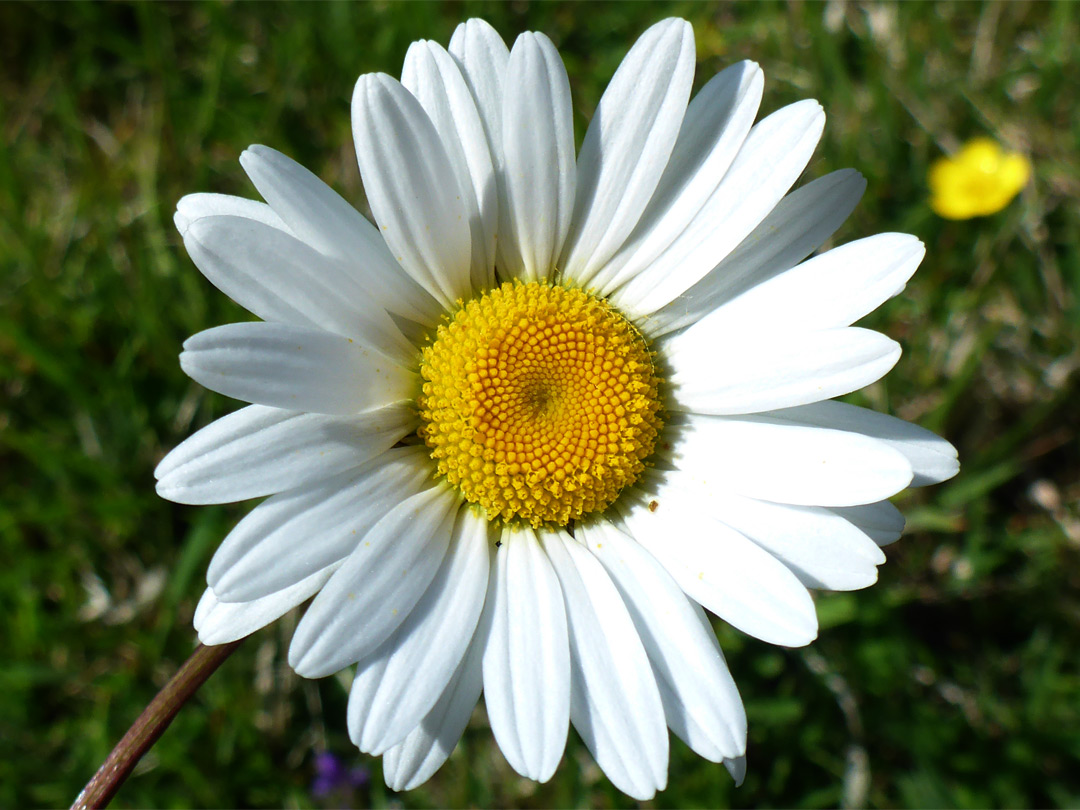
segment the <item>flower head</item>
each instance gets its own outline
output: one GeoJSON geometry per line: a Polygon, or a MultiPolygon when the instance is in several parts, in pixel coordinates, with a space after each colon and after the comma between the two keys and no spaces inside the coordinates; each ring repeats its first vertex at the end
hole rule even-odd
{"type": "Polygon", "coordinates": [[[930,168],[929,183],[932,194],[930,204],[935,213],[944,218],[958,220],[993,214],[1003,210],[1029,181],[1031,167],[1027,158],[1020,153],[1003,151],[999,144],[989,138],[974,138],[967,143],[955,155],[938,159],[930,168]]]}
{"type": "Polygon", "coordinates": [[[240,161],[267,203],[203,193],[181,199],[175,219],[192,259],[214,284],[263,320],[211,328],[186,341],[180,365],[206,387],[253,404],[200,430],[172,452],[157,469],[161,495],[183,503],[215,503],[271,496],[238,524],[215,554],[194,623],[204,644],[239,639],[314,596],[293,637],[288,660],[301,675],[318,678],[355,664],[347,718],[351,739],[365,752],[384,755],[386,783],[398,790],[419,785],[447,760],[482,691],[494,736],[511,766],[532,779],[552,777],[572,722],[610,780],[642,800],[666,786],[669,728],[699,753],[743,777],[746,717],[705,610],[763,640],[793,647],[811,642],[818,629],[810,588],[853,589],[869,585],[904,520],[886,499],[904,488],[944,480],[957,471],[955,450],[931,433],[891,417],[831,400],[879,379],[900,357],[897,343],[851,324],[902,289],[925,252],[915,237],[883,233],[807,258],[831,236],[857,203],[866,183],[854,170],[837,171],[784,196],[808,163],[825,123],[816,101],[794,103],[754,123],[764,84],[758,65],[744,61],[718,74],[690,101],[695,46],[689,24],[670,18],[646,30],[615,73],[576,156],[568,75],[552,43],[541,33],[523,33],[511,49],[481,20],[459,25],[448,50],[425,40],[409,48],[400,82],[383,74],[361,76],[352,99],[356,151],[375,226],[306,170],[267,147],[250,147],[240,161]]]}

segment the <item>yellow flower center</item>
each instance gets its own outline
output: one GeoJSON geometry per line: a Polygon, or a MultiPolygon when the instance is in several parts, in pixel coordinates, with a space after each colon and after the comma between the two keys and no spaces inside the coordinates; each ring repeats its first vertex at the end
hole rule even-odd
{"type": "Polygon", "coordinates": [[[623,488],[637,479],[654,447],[660,427],[658,385],[649,349],[640,333],[607,303],[581,291],[542,283],[507,283],[464,305],[439,328],[433,342],[424,349],[421,366],[424,390],[418,402],[423,424],[419,431],[440,471],[470,501],[484,507],[489,519],[521,519],[537,527],[545,523],[562,525],[610,505],[623,488]]]}

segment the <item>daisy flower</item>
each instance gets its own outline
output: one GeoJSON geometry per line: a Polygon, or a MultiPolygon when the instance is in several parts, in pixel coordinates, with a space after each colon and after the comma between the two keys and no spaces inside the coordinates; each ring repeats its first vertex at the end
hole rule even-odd
{"type": "Polygon", "coordinates": [[[450,755],[482,692],[494,738],[513,769],[540,782],[553,776],[572,723],[607,776],[628,795],[646,800],[667,784],[668,729],[742,780],[747,720],[706,611],[761,640],[794,648],[814,640],[818,626],[810,590],[870,586],[904,520],[886,499],[903,489],[944,480],[958,471],[951,445],[907,422],[832,400],[879,379],[901,356],[895,341],[851,324],[902,289],[925,252],[909,234],[879,234],[809,257],[847,218],[866,185],[856,171],[836,171],[784,196],[803,171],[823,130],[824,114],[817,101],[799,101],[755,122],[764,82],[758,65],[743,61],[716,75],[690,101],[695,49],[690,24],[670,18],[645,31],[614,74],[576,156],[568,75],[552,42],[541,33],[523,33],[511,48],[481,19],[459,25],[447,49],[427,40],[410,46],[399,81],[383,73],[360,76],[351,102],[356,151],[374,225],[296,162],[262,145],[245,150],[240,161],[266,203],[207,193],[182,198],[175,219],[191,258],[212,283],[262,320],[214,327],[189,338],[179,359],[184,372],[211,390],[252,404],[203,428],[170,453],[156,470],[160,495],[190,505],[269,497],[236,525],[215,554],[194,622],[202,642],[213,645],[244,637],[314,596],[292,638],[288,662],[303,677],[322,677],[355,665],[346,723],[361,751],[383,756],[387,785],[406,790],[427,780],[450,755]]]}

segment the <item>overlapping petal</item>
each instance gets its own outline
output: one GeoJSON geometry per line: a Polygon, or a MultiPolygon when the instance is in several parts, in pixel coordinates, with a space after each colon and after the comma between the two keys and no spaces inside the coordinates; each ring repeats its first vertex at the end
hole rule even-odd
{"type": "Polygon", "coordinates": [[[848,326],[864,316],[901,290],[915,270],[925,254],[925,246],[916,238],[907,234],[885,233],[848,243],[813,258],[758,285],[722,304],[687,330],[685,334],[704,332],[714,341],[733,340],[752,333],[789,334],[848,326]]]}
{"type": "Polygon", "coordinates": [[[472,246],[471,283],[475,289],[490,287],[494,279],[496,231],[499,205],[494,165],[481,118],[472,94],[458,64],[448,52],[439,45],[430,41],[417,41],[410,46],[403,65],[401,82],[418,100],[432,122],[445,148],[467,211],[472,246]]]}
{"type": "Polygon", "coordinates": [[[672,407],[676,410],[715,415],[746,414],[816,402],[860,389],[884,376],[899,360],[901,349],[896,342],[876,332],[856,327],[833,329],[790,335],[772,335],[755,341],[744,334],[738,339],[713,335],[710,323],[702,323],[672,338],[667,344],[667,356],[671,365],[672,407]]]}
{"type": "Polygon", "coordinates": [[[852,169],[843,169],[817,179],[786,195],[742,242],[698,282],[647,318],[643,328],[655,338],[696,323],[726,301],[796,265],[824,243],[850,215],[865,190],[866,182],[862,175],[852,169]]]}
{"type": "Polygon", "coordinates": [[[840,430],[799,424],[766,415],[731,417],[686,414],[673,417],[672,449],[661,448],[658,456],[697,484],[707,487],[724,488],[745,496],[772,502],[811,506],[850,506],[871,503],[890,497],[910,484],[913,474],[911,464],[900,451],[878,439],[840,430]]]}
{"type": "Polygon", "coordinates": [[[435,323],[441,312],[436,301],[403,272],[375,227],[353,207],[310,171],[278,151],[262,145],[252,145],[241,155],[240,162],[259,192],[292,234],[311,247],[340,264],[353,282],[364,291],[363,303],[368,304],[373,301],[390,311],[428,325],[435,323]]]}
{"type": "Polygon", "coordinates": [[[824,125],[824,112],[816,101],[806,100],[785,107],[757,123],[751,130],[734,161],[712,195],[678,237],[650,264],[611,295],[611,301],[623,311],[643,319],[667,304],[697,282],[756,228],[780,200],[803,171],[821,135],[824,125]]]}
{"type": "Polygon", "coordinates": [[[158,495],[178,503],[195,504],[225,503],[273,494],[324,479],[353,468],[384,452],[416,427],[416,416],[409,404],[404,402],[346,417],[296,412],[254,405],[225,416],[192,435],[168,454],[155,470],[158,495]]]}
{"type": "Polygon", "coordinates": [[[948,442],[926,429],[892,416],[840,402],[820,402],[814,404],[773,412],[772,417],[793,423],[846,431],[876,439],[892,447],[904,455],[912,467],[915,476],[908,486],[919,487],[939,483],[953,477],[960,470],[956,448],[948,442]]]}
{"type": "Polygon", "coordinates": [[[353,130],[359,167],[371,209],[383,239],[402,268],[448,311],[459,298],[468,298],[471,288],[472,244],[468,211],[446,150],[435,127],[418,100],[396,80],[384,74],[366,74],[357,81],[352,100],[353,130]]]}
{"type": "Polygon", "coordinates": [[[439,484],[406,499],[384,516],[358,543],[355,549],[322,589],[297,627],[289,651],[289,663],[298,673],[307,677],[322,677],[333,673],[371,653],[406,619],[429,586],[440,566],[447,549],[459,501],[459,494],[444,484],[439,484]]]}
{"type": "Polygon", "coordinates": [[[586,286],[632,232],[651,198],[666,167],[679,134],[691,88],[694,70],[694,41],[692,27],[684,20],[668,19],[652,26],[640,37],[624,59],[604,93],[588,129],[578,159],[577,193],[571,229],[559,265],[564,277],[586,286]]]}
{"type": "Polygon", "coordinates": [[[545,280],[551,275],[567,234],[574,205],[576,182],[573,118],[569,81],[561,59],[551,41],[544,34],[524,33],[515,43],[509,59],[503,107],[502,136],[503,161],[501,170],[500,245],[505,264],[500,267],[503,276],[528,281],[545,280]]]}
{"type": "Polygon", "coordinates": [[[543,532],[543,547],[559,579],[565,601],[571,653],[571,720],[605,774],[617,787],[636,799],[647,800],[667,785],[668,738],[660,694],[641,640],[619,592],[600,563],[564,532],[543,532]]]}
{"type": "Polygon", "coordinates": [[[570,715],[571,674],[567,619],[562,592],[557,575],[531,527],[503,530],[503,541],[493,562],[482,630],[487,639],[483,657],[483,674],[485,702],[495,739],[510,765],[522,775],[544,783],[552,776],[565,747],[570,715]]]}
{"type": "Polygon", "coordinates": [[[402,742],[386,751],[383,758],[383,770],[386,784],[394,790],[409,790],[422,784],[438,770],[450,755],[464,731],[483,689],[482,663],[485,639],[479,634],[474,637],[460,664],[447,683],[442,695],[425,718],[402,742]]]}
{"type": "Polygon", "coordinates": [[[742,534],[712,518],[702,506],[674,481],[665,481],[661,476],[648,476],[638,483],[639,493],[633,500],[621,499],[617,506],[627,532],[660,562],[687,595],[740,630],[767,642],[792,647],[803,646],[816,638],[817,622],[813,602],[806,589],[786,566],[742,534]]]}
{"type": "Polygon", "coordinates": [[[413,397],[418,384],[415,373],[407,370],[380,352],[349,339],[320,330],[281,324],[254,322],[230,324],[205,330],[188,339],[180,356],[180,366],[190,377],[211,390],[243,401],[287,410],[339,415],[356,414],[413,397]]]}
{"type": "Polygon", "coordinates": [[[362,342],[402,362],[410,362],[416,351],[381,307],[372,305],[371,297],[340,261],[326,256],[299,239],[281,230],[253,219],[234,216],[201,217],[191,222],[184,235],[185,244],[192,259],[208,279],[235,301],[264,320],[326,331],[362,342]]]}
{"type": "Polygon", "coordinates": [[[662,698],[667,725],[699,755],[716,762],[742,755],[746,747],[746,717],[738,691],[725,662],[715,635],[701,608],[687,598],[661,564],[638,543],[604,519],[579,526],[582,542],[604,566],[621,595],[647,653],[662,698]]]}
{"type": "Polygon", "coordinates": [[[350,737],[360,750],[377,755],[402,742],[433,708],[462,660],[481,614],[489,576],[491,543],[487,520],[470,509],[460,509],[446,557],[427,590],[403,624],[371,655],[359,661],[348,704],[348,721],[350,737]]]}
{"type": "Polygon", "coordinates": [[[669,244],[678,237],[708,200],[724,176],[742,145],[753,123],[763,92],[763,74],[755,63],[744,61],[727,68],[707,83],[689,104],[670,159],[647,207],[632,234],[590,282],[606,295],[651,264],[669,244]]]}
{"type": "Polygon", "coordinates": [[[329,479],[310,483],[269,498],[249,513],[227,536],[213,557],[207,574],[208,582],[222,601],[250,601],[289,586],[300,579],[348,556],[378,521],[403,501],[423,490],[429,483],[429,468],[420,448],[397,448],[376,457],[357,469],[329,479]]]}
{"type": "Polygon", "coordinates": [[[207,588],[197,607],[194,619],[194,625],[201,643],[208,645],[224,644],[239,640],[266,626],[305,601],[320,590],[338,567],[334,564],[311,574],[303,579],[281,590],[256,599],[244,602],[221,602],[211,588],[207,588]]]}

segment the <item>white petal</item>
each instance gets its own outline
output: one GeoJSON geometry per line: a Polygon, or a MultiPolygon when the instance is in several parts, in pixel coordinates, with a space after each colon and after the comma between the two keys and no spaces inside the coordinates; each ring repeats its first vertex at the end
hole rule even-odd
{"type": "Polygon", "coordinates": [[[909,486],[916,487],[940,483],[955,476],[959,470],[956,448],[927,429],[889,415],[843,403],[828,401],[775,412],[771,416],[800,424],[811,425],[852,432],[877,439],[896,449],[909,460],[915,476],[909,486]]]}
{"type": "Polygon", "coordinates": [[[358,413],[414,397],[418,385],[415,374],[406,370],[376,350],[366,348],[350,339],[320,331],[281,324],[251,322],[230,324],[202,331],[188,339],[180,356],[180,367],[193,379],[211,390],[240,400],[288,410],[342,415],[358,413]]]}
{"type": "Polygon", "coordinates": [[[306,414],[253,405],[223,417],[195,433],[170,452],[155,469],[158,495],[175,502],[189,504],[226,503],[264,496],[322,480],[359,465],[383,452],[416,428],[416,415],[409,403],[400,403],[348,417],[306,414]]]}
{"type": "Polygon", "coordinates": [[[770,643],[792,647],[807,645],[817,636],[817,620],[813,602],[807,590],[787,567],[740,533],[712,519],[694,499],[653,473],[642,478],[632,499],[623,497],[617,504],[628,532],[660,562],[688,596],[743,632],[770,643]]]}
{"type": "Polygon", "coordinates": [[[422,784],[442,766],[458,742],[479,699],[483,685],[482,670],[484,639],[478,633],[472,642],[442,695],[429,714],[402,742],[386,751],[383,758],[383,770],[386,785],[397,791],[410,790],[422,784]]]}
{"type": "Polygon", "coordinates": [[[852,392],[880,379],[896,364],[902,352],[899,344],[879,333],[858,327],[851,327],[793,334],[769,335],[756,341],[752,335],[715,337],[708,319],[668,340],[661,346],[672,367],[671,384],[674,409],[709,414],[744,414],[811,403],[852,392]]]}
{"type": "Polygon", "coordinates": [[[355,87],[352,104],[353,131],[360,170],[368,200],[382,236],[399,264],[449,311],[459,298],[470,298],[471,240],[468,212],[446,151],[430,118],[413,95],[392,78],[384,74],[361,75],[355,87]]]}
{"type": "Polygon", "coordinates": [[[736,787],[740,787],[743,783],[746,773],[746,756],[744,755],[730,759],[725,759],[723,763],[725,767],[729,772],[733,779],[736,787]]]}
{"type": "Polygon", "coordinates": [[[178,201],[173,220],[182,238],[191,222],[198,219],[211,216],[236,216],[254,220],[291,234],[285,222],[265,203],[229,195],[210,193],[196,193],[187,195],[178,201]]]}
{"type": "Polygon", "coordinates": [[[559,581],[532,528],[523,527],[503,530],[502,543],[495,556],[484,619],[487,641],[483,662],[485,700],[493,734],[509,764],[519,773],[542,783],[551,778],[566,744],[570,710],[570,668],[567,620],[559,581]]]}
{"type": "Polygon", "coordinates": [[[569,81],[562,61],[552,42],[544,34],[528,32],[519,36],[511,53],[507,69],[507,87],[504,99],[502,128],[504,157],[502,172],[503,205],[500,211],[500,246],[508,264],[499,268],[508,276],[528,281],[547,279],[553,270],[570,226],[576,183],[575,146],[569,81]]]}
{"type": "Polygon", "coordinates": [[[339,261],[329,258],[286,232],[240,216],[203,217],[192,222],[185,235],[185,245],[192,259],[207,278],[236,302],[264,320],[329,331],[341,336],[358,340],[404,362],[408,362],[417,352],[381,307],[372,304],[370,297],[339,261]]]}
{"type": "Polygon", "coordinates": [[[306,168],[276,150],[260,145],[252,145],[241,155],[240,162],[260,193],[292,233],[316,250],[338,261],[365,292],[366,298],[391,311],[427,325],[434,323],[442,311],[436,301],[402,271],[374,226],[357,210],[306,168]]]}
{"type": "Polygon", "coordinates": [[[212,589],[208,587],[205,590],[196,607],[193,617],[193,625],[197,632],[206,619],[217,605],[219,604],[212,589]]]}
{"type": "Polygon", "coordinates": [[[874,309],[906,284],[925,254],[925,247],[916,237],[904,234],[885,233],[848,243],[813,258],[756,286],[722,305],[687,331],[706,330],[715,340],[734,339],[750,330],[789,334],[848,326],[874,309]]]}
{"type": "Polygon", "coordinates": [[[903,532],[905,521],[900,511],[889,501],[881,501],[876,503],[847,507],[831,507],[829,510],[842,517],[868,536],[879,546],[886,546],[898,540],[903,532]]]}
{"type": "Polygon", "coordinates": [[[892,496],[910,484],[912,473],[910,464],[900,452],[881,441],[848,432],[795,424],[766,416],[728,417],[682,415],[672,420],[673,448],[660,454],[669,457],[676,468],[713,489],[725,488],[742,495],[768,501],[801,505],[848,506],[875,502],[892,496]]]}
{"type": "Polygon", "coordinates": [[[688,226],[661,255],[611,296],[612,303],[622,311],[635,316],[644,317],[666,305],[697,282],[735,248],[765,217],[781,199],[805,168],[823,130],[824,114],[818,102],[807,100],[782,108],[754,126],[722,181],[688,226]]]}
{"type": "Polygon", "coordinates": [[[472,241],[472,285],[478,289],[487,289],[492,285],[494,277],[496,228],[498,223],[498,200],[494,165],[481,118],[471,92],[455,59],[435,42],[418,40],[412,44],[407,52],[401,78],[402,85],[416,97],[431,120],[447,152],[467,209],[472,241]]]}
{"type": "Polygon", "coordinates": [[[284,589],[252,601],[227,603],[218,601],[211,588],[206,590],[196,613],[196,628],[201,643],[208,645],[219,645],[243,638],[271,623],[315,594],[326,582],[337,568],[336,564],[320,570],[284,589]]]}
{"type": "Polygon", "coordinates": [[[471,90],[483,123],[495,165],[499,167],[501,159],[503,92],[503,79],[506,75],[509,56],[509,50],[495,29],[483,19],[473,18],[458,25],[451,39],[448,50],[458,62],[465,80],[471,90]]]}
{"type": "Polygon", "coordinates": [[[744,708],[713,631],[700,607],[689,600],[659,562],[635,541],[604,520],[579,525],[578,531],[583,543],[603,564],[618,589],[633,620],[649,658],[663,702],[667,723],[678,736],[700,755],[715,762],[745,753],[747,724],[744,708]]]}
{"type": "Polygon", "coordinates": [[[601,564],[569,536],[559,532],[543,532],[543,546],[559,578],[565,602],[571,653],[571,720],[603,771],[618,789],[639,800],[648,800],[667,785],[668,739],[662,701],[644,648],[621,596],[601,564]]]}
{"type": "Polygon", "coordinates": [[[471,509],[460,509],[448,553],[427,591],[401,627],[370,656],[359,662],[348,706],[349,737],[362,751],[376,755],[401,742],[430,712],[450,681],[474,635],[486,596],[492,543],[488,535],[488,523],[485,517],[471,509]]]}
{"type": "Polygon", "coordinates": [[[430,482],[430,466],[422,448],[394,448],[356,469],[330,479],[305,485],[269,498],[243,518],[224,540],[212,559],[208,572],[208,580],[221,600],[233,602],[255,599],[286,587],[311,573],[348,556],[372,527],[401,502],[424,489],[430,482]]]}
{"type": "Polygon", "coordinates": [[[652,315],[644,325],[648,335],[658,336],[693,324],[725,302],[756,285],[794,266],[821,246],[843,223],[854,209],[866,187],[866,180],[855,170],[843,169],[817,179],[785,196],[759,225],[722,261],[697,283],[652,315]]]}
{"type": "Polygon", "coordinates": [[[604,92],[585,137],[578,160],[578,187],[572,223],[560,267],[564,277],[585,285],[623,243],[640,219],[669,160],[685,114],[694,74],[694,43],[692,27],[685,20],[666,19],[646,30],[629,51],[604,92]]]}
{"type": "Polygon", "coordinates": [[[606,295],[649,265],[685,228],[706,202],[722,179],[750,130],[762,96],[763,74],[756,63],[744,61],[727,68],[707,83],[688,106],[671,158],[646,209],[632,234],[592,282],[606,295]]]}
{"type": "Polygon", "coordinates": [[[368,532],[316,598],[297,627],[289,651],[289,664],[303,677],[323,677],[337,671],[369,654],[404,621],[427,589],[445,556],[460,500],[456,491],[443,483],[405,500],[389,512],[368,532]]]}
{"type": "Polygon", "coordinates": [[[701,497],[703,505],[712,517],[737,530],[787,565],[806,587],[836,590],[853,590],[867,587],[877,581],[877,566],[885,561],[885,556],[870,538],[848,521],[824,507],[800,506],[770,503],[740,496],[725,489],[699,486],[677,472],[667,473],[673,484],[691,489],[701,497]]]}

